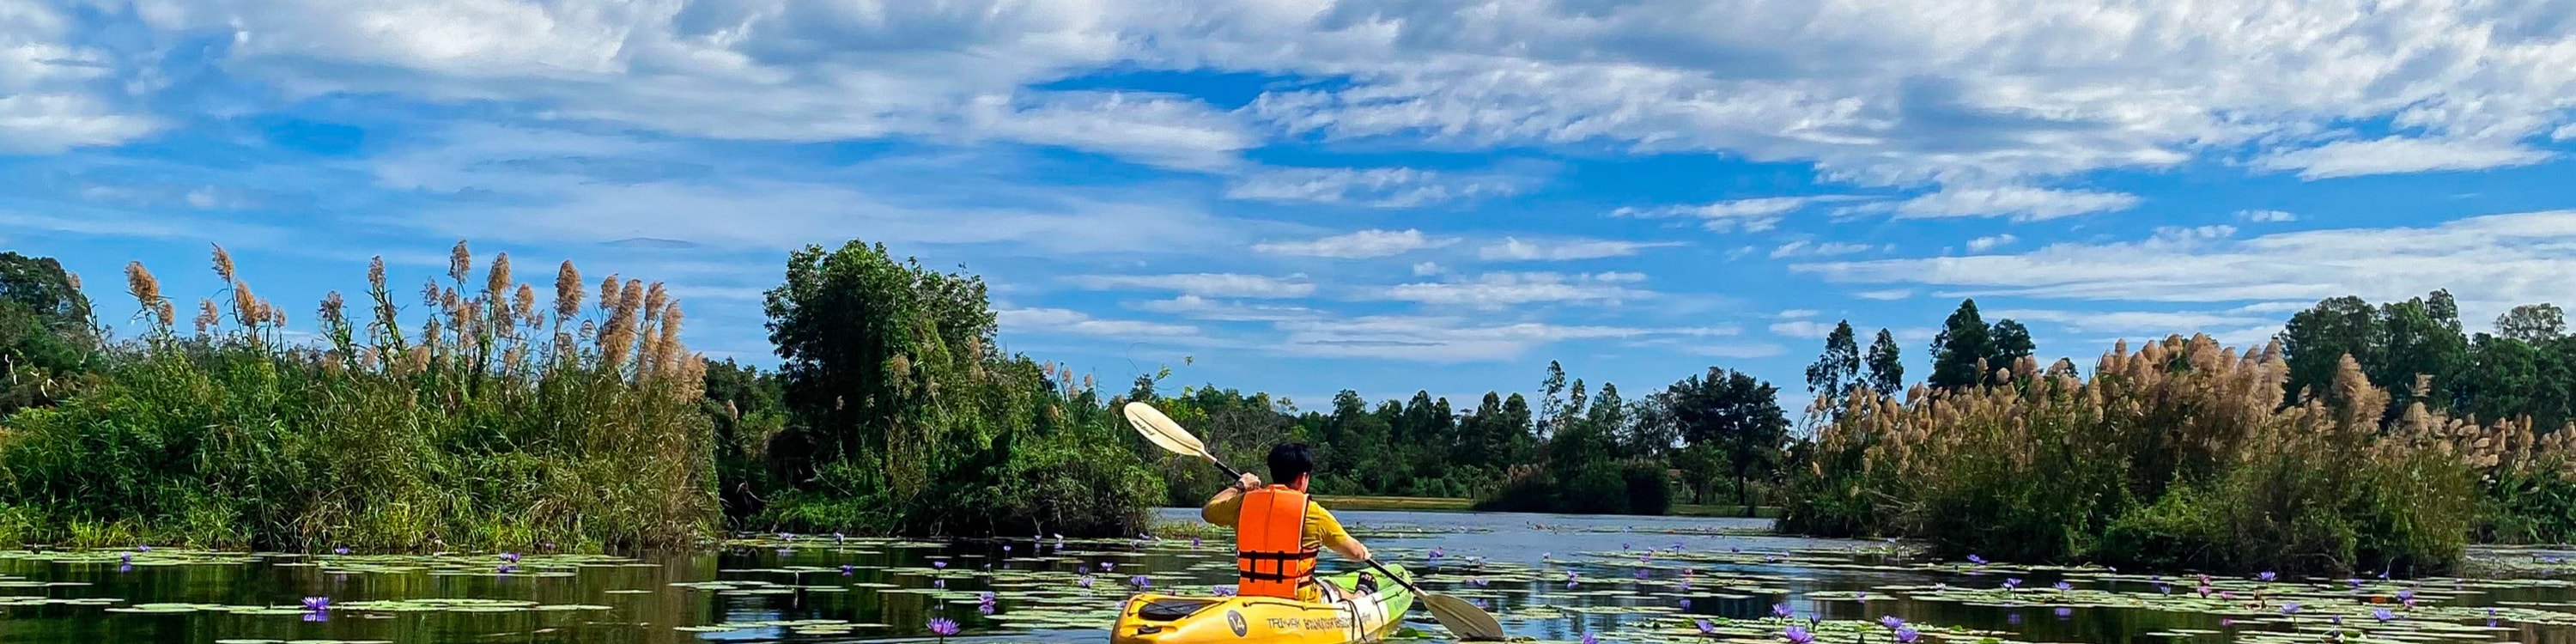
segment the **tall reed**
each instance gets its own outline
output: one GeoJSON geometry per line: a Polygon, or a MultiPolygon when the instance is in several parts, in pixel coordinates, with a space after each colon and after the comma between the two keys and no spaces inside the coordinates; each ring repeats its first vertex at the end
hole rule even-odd
{"type": "Polygon", "coordinates": [[[0,539],[106,545],[134,541],[295,549],[347,545],[366,548],[431,550],[468,547],[652,547],[688,544],[711,535],[721,517],[714,493],[711,423],[699,410],[704,362],[679,342],[680,308],[661,288],[633,283],[609,297],[588,300],[569,261],[562,265],[553,309],[536,309],[534,288],[513,281],[507,256],[495,256],[475,284],[470,249],[459,241],[444,280],[430,279],[419,292],[427,311],[410,334],[381,258],[371,262],[361,301],[353,304],[334,291],[316,308],[316,334],[289,333],[287,311],[256,295],[219,246],[212,261],[225,296],[201,301],[190,329],[182,331],[155,277],[139,262],[127,266],[128,288],[150,328],[139,338],[118,344],[98,384],[56,406],[20,411],[0,426],[0,507],[0,539]],[[597,331],[569,334],[567,324],[597,331]]]}
{"type": "Polygon", "coordinates": [[[2277,344],[2241,354],[2204,336],[2173,336],[2131,352],[2124,342],[2102,357],[2088,380],[2064,363],[2044,371],[2028,359],[2001,371],[2005,384],[1948,391],[1914,388],[1903,401],[1867,390],[1817,404],[1841,407],[1791,469],[1783,527],[1812,533],[1920,536],[1948,553],[2034,561],[2084,561],[2198,569],[2340,572],[2359,570],[2440,571],[2457,564],[2478,512],[2481,476],[2564,465],[2555,455],[2565,439],[2535,440],[2529,428],[2511,423],[2482,425],[2451,419],[2414,404],[2388,423],[2380,419],[2390,394],[2367,381],[2357,364],[2346,358],[2329,394],[2297,407],[2281,406],[2287,371],[2277,344]]]}

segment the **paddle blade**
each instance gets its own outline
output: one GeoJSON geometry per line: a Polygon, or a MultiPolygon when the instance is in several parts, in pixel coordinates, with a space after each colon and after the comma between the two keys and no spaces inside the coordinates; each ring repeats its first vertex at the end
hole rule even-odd
{"type": "Polygon", "coordinates": [[[1209,457],[1207,450],[1200,441],[1159,410],[1143,402],[1130,402],[1125,405],[1123,412],[1132,425],[1151,442],[1171,452],[1190,456],[1209,457]]]}
{"type": "Polygon", "coordinates": [[[1445,627],[1462,641],[1501,641],[1509,638],[1494,617],[1465,600],[1453,596],[1434,594],[1425,594],[1420,597],[1425,608],[1445,627]]]}

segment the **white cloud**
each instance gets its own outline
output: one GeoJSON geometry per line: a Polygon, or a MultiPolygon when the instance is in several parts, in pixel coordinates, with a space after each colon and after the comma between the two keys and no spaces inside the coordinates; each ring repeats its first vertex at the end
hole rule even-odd
{"type": "Polygon", "coordinates": [[[0,13],[0,153],[53,154],[75,147],[109,145],[136,139],[158,131],[166,124],[131,103],[127,90],[149,89],[143,82],[120,88],[119,53],[72,42],[83,23],[49,3],[15,3],[0,13]]]}
{"type": "Polygon", "coordinates": [[[1682,350],[1690,354],[1719,358],[1736,358],[1745,359],[1771,357],[1786,354],[1787,348],[1780,345],[1767,343],[1745,344],[1701,344],[1695,343],[1683,346],[1682,350]]]}
{"type": "Polygon", "coordinates": [[[1395,167],[1391,168],[1266,168],[1249,173],[1229,186],[1224,196],[1234,199],[1273,201],[1298,201],[1332,204],[1348,203],[1383,208],[1402,208],[1473,198],[1509,196],[1523,192],[1534,180],[1504,174],[1460,175],[1431,170],[1395,167]]]}
{"type": "Polygon", "coordinates": [[[1523,241],[1515,237],[1507,237],[1504,241],[1482,247],[1478,251],[1478,257],[1487,260],[1518,261],[1559,261],[1615,257],[1635,255],[1642,249],[1683,245],[1677,242],[1642,242],[1611,240],[1569,240],[1546,242],[1523,241]]]}
{"type": "Polygon", "coordinates": [[[1429,276],[1438,275],[1446,271],[1443,267],[1435,262],[1425,261],[1413,265],[1411,270],[1413,275],[1418,276],[1429,276]]]}
{"type": "MultiPolygon", "coordinates": [[[[1722,151],[1753,162],[1811,162],[1831,176],[1862,183],[1996,185],[2112,169],[2173,167],[2204,153],[2308,141],[2343,123],[2380,121],[2425,139],[2509,142],[2558,133],[2576,66],[2562,7],[2551,3],[2386,5],[2366,0],[2116,5],[2009,0],[1878,5],[1675,0],[1485,5],[1366,0],[1326,4],[1256,0],[918,3],[626,2],[580,0],[540,3],[265,2],[249,0],[139,0],[132,11],[149,28],[120,44],[144,56],[187,38],[231,36],[221,67],[293,98],[344,92],[520,106],[544,117],[617,123],[691,135],[800,142],[902,136],[1066,145],[1179,168],[1231,164],[1250,136],[1329,142],[1415,140],[1440,148],[1579,145],[1640,151],[1722,151]],[[1035,89],[1056,81],[1123,69],[1247,72],[1334,83],[1280,83],[1238,110],[1151,97],[1035,89]]],[[[6,29],[21,47],[71,48],[69,60],[115,60],[64,46],[65,18],[23,10],[6,29]]],[[[81,126],[101,109],[17,109],[50,116],[12,134],[121,130],[121,126],[81,126]]],[[[128,88],[101,81],[70,90],[0,92],[22,104],[98,101],[128,88]]],[[[2312,158],[2291,165],[2323,175],[2392,166],[2312,158]]],[[[2499,147],[2444,164],[2512,163],[2533,152],[2499,147]]],[[[0,78],[33,78],[20,63],[0,78]]]]}
{"type": "Polygon", "coordinates": [[[1184,294],[1168,299],[1151,301],[1139,304],[1136,308],[1149,312],[1186,317],[1191,319],[1217,321],[1276,321],[1310,319],[1322,316],[1321,312],[1304,306],[1248,303],[1210,299],[1198,295],[1184,294]]]}
{"type": "Polygon", "coordinates": [[[1739,331],[1723,327],[1648,328],[1609,326],[1561,325],[1536,322],[1487,322],[1448,316],[1367,316],[1355,318],[1285,322],[1277,326],[1286,336],[1274,349],[1288,355],[1316,357],[1371,358],[1447,363],[1511,360],[1521,358],[1534,348],[1565,341],[1611,339],[1636,341],[1663,338],[1700,338],[1733,335],[1739,331]]]}
{"type": "Polygon", "coordinates": [[[1862,291],[1854,293],[1855,296],[1865,299],[1883,301],[1901,300],[1912,296],[1913,292],[1909,289],[1884,289],[1862,291]]]}
{"type": "Polygon", "coordinates": [[[2250,222],[2261,223],[2279,223],[2297,221],[2297,215],[2285,211],[2264,209],[2237,210],[2236,216],[2240,219],[2250,222]]]}
{"type": "Polygon", "coordinates": [[[1605,273],[1580,275],[1540,272],[1522,273],[1486,273],[1469,280],[1399,284],[1378,290],[1374,298],[1414,302],[1434,306],[1459,306],[1482,309],[1498,309],[1522,304],[1569,302],[1612,304],[1651,297],[1654,293],[1619,285],[1640,280],[1642,276],[1632,273],[1605,273]]]}
{"type": "Polygon", "coordinates": [[[1991,236],[1984,236],[1971,239],[1966,245],[1969,252],[1984,252],[1996,248],[2010,245],[2019,240],[2013,235],[2007,233],[1991,236]]]}
{"type": "Polygon", "coordinates": [[[2399,300],[2446,288],[2461,302],[2464,319],[2487,319],[2517,303],[2576,301],[2576,284],[2555,276],[2576,274],[2576,211],[2549,211],[2474,217],[2423,227],[2353,228],[2288,232],[2238,239],[2224,226],[2164,230],[2138,242],[2062,243],[2020,254],[1917,258],[1795,264],[1790,268],[1840,283],[1947,286],[1953,294],[2106,301],[2177,302],[2296,302],[2355,294],[2371,301],[2399,300]]]}
{"type": "Polygon", "coordinates": [[[1776,314],[1776,317],[1783,319],[1791,319],[1810,318],[1819,314],[1819,311],[1808,309],[1788,309],[1783,310],[1776,314]]]}
{"type": "Polygon", "coordinates": [[[1167,290],[1204,297],[1274,298],[1296,298],[1315,294],[1316,286],[1301,274],[1285,277],[1224,273],[1194,273],[1188,274],[1134,275],[1091,275],[1074,277],[1071,281],[1085,288],[1097,290],[1126,290],[1130,289],[1167,290]]]}
{"type": "Polygon", "coordinates": [[[2416,172],[2477,170],[2535,164],[2554,158],[2556,154],[2522,146],[2507,140],[2442,140],[2419,138],[2390,137],[2372,140],[2350,140],[2336,141],[2312,148],[2278,151],[2256,159],[2252,165],[2255,169],[2270,171],[2299,170],[2299,178],[2310,180],[2343,177],[2416,172]]]}
{"type": "Polygon", "coordinates": [[[1836,196],[1802,197],[1751,198],[1696,205],[1671,206],[1650,208],[1622,207],[1611,212],[1612,217],[1654,218],[1689,217],[1701,219],[1703,228],[1713,232],[1725,233],[1738,231],[1759,232],[1774,229],[1785,215],[1816,203],[1851,200],[1855,197],[1836,196]]]}
{"type": "Polygon", "coordinates": [[[2129,209],[2139,203],[2139,198],[2127,193],[2006,186],[2002,187],[1948,187],[1899,202],[1880,202],[1847,208],[1850,213],[1891,213],[1897,219],[1972,217],[2010,217],[2017,221],[2038,221],[2099,212],[2111,212],[2129,209]]]}
{"type": "Polygon", "coordinates": [[[1260,243],[1252,247],[1258,252],[1280,255],[1343,258],[1372,258],[1392,256],[1423,249],[1443,247],[1456,243],[1457,238],[1431,238],[1416,229],[1397,231],[1371,229],[1305,241],[1260,243]]]}
{"type": "Polygon", "coordinates": [[[1194,326],[1137,321],[1097,319],[1078,311],[1055,308],[1000,309],[995,312],[998,326],[1010,332],[1032,331],[1094,336],[1123,337],[1138,337],[1142,339],[1170,339],[1196,337],[1200,331],[1194,326]]]}
{"type": "Polygon", "coordinates": [[[1866,252],[1872,248],[1870,244],[1856,243],[1828,242],[1817,243],[1804,240],[1799,240],[1780,245],[1769,253],[1769,257],[1778,258],[1804,256],[1830,256],[1866,252]]]}
{"type": "Polygon", "coordinates": [[[2177,333],[2185,335],[2212,329],[2230,329],[2279,324],[2283,318],[2228,312],[2188,311],[2093,311],[2038,309],[2000,309],[1984,313],[1985,317],[1994,319],[2009,318],[2026,323],[2039,322],[2052,323],[2076,333],[2134,333],[2158,336],[2177,333]]]}
{"type": "Polygon", "coordinates": [[[1799,319],[1801,320],[1784,320],[1770,324],[1768,328],[1771,333],[1785,337],[1822,339],[1831,333],[1835,325],[1812,320],[1799,319]]]}

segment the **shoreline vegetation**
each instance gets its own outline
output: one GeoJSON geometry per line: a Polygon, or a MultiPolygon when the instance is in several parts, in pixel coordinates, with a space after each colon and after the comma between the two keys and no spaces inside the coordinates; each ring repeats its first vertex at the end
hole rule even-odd
{"type": "Polygon", "coordinates": [[[1778,386],[1719,366],[1632,397],[1607,381],[1593,388],[1551,361],[1535,397],[1491,392],[1468,407],[1423,393],[1373,403],[1347,389],[1314,411],[1283,398],[1205,385],[1166,390],[1170,367],[1137,376],[1121,394],[1068,367],[997,349],[997,321],[979,276],[935,271],[854,240],[793,251],[761,306],[780,365],[772,371],[705,359],[680,344],[681,306],[661,285],[615,275],[589,283],[569,261],[556,265],[550,294],[514,280],[506,255],[479,264],[459,241],[447,271],[409,294],[376,262],[354,302],[332,292],[315,310],[317,333],[291,333],[285,310],[255,295],[219,246],[212,255],[222,294],[192,304],[172,301],[140,262],[125,271],[141,334],[112,338],[73,277],[52,260],[0,252],[0,543],[119,546],[145,542],[299,550],[602,549],[689,547],[738,531],[924,536],[1125,536],[1176,529],[1150,521],[1153,507],[1195,507],[1224,482],[1201,463],[1164,455],[1135,437],[1114,409],[1128,400],[1154,403],[1231,462],[1254,463],[1277,441],[1317,446],[1316,493],[1336,509],[1776,517],[1786,533],[1920,539],[1942,556],[2227,571],[2436,573],[2456,568],[2466,542],[2540,543],[2576,540],[2576,463],[2563,427],[2576,413],[2576,345],[2552,306],[2516,307],[2489,333],[2466,334],[2446,293],[2382,306],[2338,297],[2296,314],[2271,344],[2232,349],[2199,335],[2115,346],[2086,373],[2066,359],[2042,367],[2027,329],[2009,318],[1989,323],[1965,300],[1931,344],[1928,377],[1909,386],[1901,349],[1883,328],[1866,348],[1849,322],[1836,325],[1804,383],[1817,403],[1796,423],[1778,404],[1778,386]]]}

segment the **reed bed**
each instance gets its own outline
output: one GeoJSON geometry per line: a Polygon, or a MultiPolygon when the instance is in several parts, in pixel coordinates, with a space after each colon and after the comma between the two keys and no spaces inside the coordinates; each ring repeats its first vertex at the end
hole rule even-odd
{"type": "Polygon", "coordinates": [[[2371,383],[2346,357],[2327,391],[2284,406],[2287,370],[2277,343],[2244,353],[2203,336],[2172,336],[2131,351],[2125,341],[2101,357],[2088,379],[2064,363],[2044,370],[2028,359],[1999,371],[2005,384],[1945,391],[1914,387],[1903,400],[1865,390],[1817,404],[1839,407],[1786,475],[1791,497],[1783,509],[1783,528],[1815,534],[1917,537],[1951,556],[2229,571],[2430,573],[2455,568],[2474,534],[2538,536],[2545,527],[2503,520],[2516,510],[2498,505],[2494,490],[2516,484],[2537,490],[2523,504],[2544,509],[2568,501],[2560,481],[2568,480],[2568,432],[2539,435],[2519,421],[2480,423],[2447,417],[2415,403],[2386,414],[2390,392],[2371,383]]]}
{"type": "Polygon", "coordinates": [[[21,410],[0,426],[0,541],[103,545],[169,543],[290,549],[645,548],[690,544],[711,536],[719,526],[711,422],[700,410],[704,360],[679,342],[683,310],[660,284],[605,275],[593,290],[568,260],[556,268],[551,300],[541,305],[536,288],[514,280],[509,256],[495,255],[476,273],[471,251],[459,241],[443,280],[430,277],[416,293],[427,313],[407,324],[381,258],[368,267],[366,288],[353,303],[334,291],[316,307],[319,334],[289,334],[287,310],[258,295],[219,246],[211,258],[223,295],[184,306],[163,294],[156,276],[140,262],[127,265],[126,283],[147,329],[139,337],[100,348],[109,357],[93,385],[57,405],[21,410]]]}

